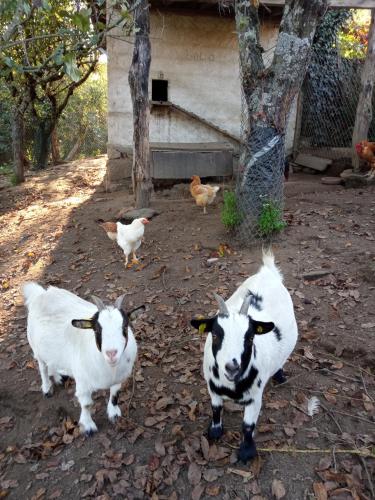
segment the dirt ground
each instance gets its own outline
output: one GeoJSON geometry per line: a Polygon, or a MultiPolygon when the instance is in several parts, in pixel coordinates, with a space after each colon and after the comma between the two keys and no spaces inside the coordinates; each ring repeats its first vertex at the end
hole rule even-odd
{"type": "Polygon", "coordinates": [[[209,443],[204,435],[210,419],[210,404],[201,369],[204,338],[190,327],[190,319],[197,314],[214,314],[213,290],[227,298],[241,281],[257,270],[260,262],[260,247],[241,248],[220,223],[221,196],[205,217],[189,196],[173,189],[168,197],[158,192],[152,205],[162,213],[146,227],[145,240],[139,251],[141,265],[130,270],[124,268],[122,252],[97,224],[98,219],[113,220],[118,210],[131,205],[131,197],[123,192],[107,193],[103,187],[105,158],[70,163],[29,177],[23,186],[1,189],[1,266],[0,409],[0,497],[19,499],[123,498],[130,499],[208,499],[215,496],[224,499],[366,499],[375,498],[375,245],[375,189],[347,190],[339,186],[321,186],[318,177],[294,174],[286,185],[288,227],[273,248],[294,302],[299,328],[299,342],[286,367],[288,382],[280,386],[267,385],[257,431],[258,458],[246,467],[235,460],[240,439],[242,408],[229,404],[224,412],[225,436],[217,443],[209,443]],[[100,432],[88,439],[78,434],[79,407],[74,397],[74,382],[69,381],[48,400],[41,395],[39,374],[26,338],[26,312],[20,294],[20,285],[31,279],[68,289],[86,298],[92,293],[110,301],[126,291],[126,306],[146,304],[146,312],[134,323],[139,352],[133,379],[127,382],[119,398],[123,416],[114,426],[106,419],[106,393],[95,394],[93,413],[100,432]],[[314,395],[321,402],[316,415],[308,416],[307,403],[314,395]],[[206,261],[213,256],[219,259],[210,265],[206,261]]]}

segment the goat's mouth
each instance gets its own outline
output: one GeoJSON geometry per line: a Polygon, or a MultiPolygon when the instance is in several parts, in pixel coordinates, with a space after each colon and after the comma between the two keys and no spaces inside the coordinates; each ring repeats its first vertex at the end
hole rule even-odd
{"type": "Polygon", "coordinates": [[[241,370],[238,371],[232,374],[227,372],[226,371],[225,376],[228,380],[229,381],[235,383],[235,384],[239,382],[243,374],[241,370]]]}
{"type": "Polygon", "coordinates": [[[114,360],[107,360],[107,364],[112,368],[116,367],[118,365],[119,361],[118,359],[114,360]]]}

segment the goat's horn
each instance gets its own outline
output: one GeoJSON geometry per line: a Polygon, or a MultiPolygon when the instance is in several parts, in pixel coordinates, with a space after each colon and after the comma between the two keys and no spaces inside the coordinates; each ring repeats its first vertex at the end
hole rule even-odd
{"type": "Polygon", "coordinates": [[[121,309],[122,304],[126,294],[123,294],[117,298],[114,305],[116,309],[121,309]]]}
{"type": "Polygon", "coordinates": [[[224,299],[214,292],[213,293],[213,294],[215,298],[218,303],[219,307],[219,315],[226,316],[230,315],[226,304],[224,300],[224,299]]]}
{"type": "Polygon", "coordinates": [[[93,302],[97,307],[99,311],[99,312],[106,308],[103,302],[100,298],[97,297],[92,295],[91,298],[93,302]]]}
{"type": "Polygon", "coordinates": [[[252,296],[252,292],[248,291],[244,298],[241,308],[239,312],[239,313],[243,315],[247,315],[251,300],[252,296]]]}

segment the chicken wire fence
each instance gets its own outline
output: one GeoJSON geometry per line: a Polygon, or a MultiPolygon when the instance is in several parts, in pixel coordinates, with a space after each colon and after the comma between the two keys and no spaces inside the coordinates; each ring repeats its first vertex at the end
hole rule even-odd
{"type": "MultiPolygon", "coordinates": [[[[247,244],[261,240],[268,242],[272,240],[277,231],[269,230],[272,224],[275,229],[278,224],[283,225],[282,219],[283,203],[283,177],[285,161],[285,137],[279,134],[276,130],[262,125],[262,122],[256,124],[252,123],[247,111],[246,99],[241,85],[241,143],[238,168],[235,173],[236,183],[236,198],[240,221],[239,229],[236,234],[243,244],[247,244]]],[[[263,53],[264,68],[269,67],[272,61],[273,48],[263,53]]],[[[243,81],[242,72],[239,79],[243,81]]],[[[242,71],[240,63],[240,72],[242,71]]]]}
{"type": "MultiPolygon", "coordinates": [[[[352,137],[361,85],[361,74],[364,60],[344,58],[340,54],[339,46],[337,51],[314,50],[307,74],[304,83],[301,94],[302,117],[298,151],[304,153],[308,153],[334,160],[347,160],[350,164],[352,137]]],[[[369,138],[375,137],[375,116],[369,129],[369,138]]],[[[373,99],[373,107],[375,104],[375,93],[373,99]]]]}
{"type": "MultiPolygon", "coordinates": [[[[249,138],[248,130],[253,130],[247,112],[246,101],[242,90],[241,142],[239,167],[236,173],[236,186],[237,204],[242,220],[238,233],[244,243],[262,240],[270,241],[278,235],[278,230],[267,232],[267,225],[276,222],[276,227],[282,228],[283,194],[284,177],[280,173],[284,170],[286,163],[286,154],[293,154],[293,159],[300,153],[310,154],[332,160],[340,168],[351,168],[352,138],[361,85],[361,75],[364,59],[348,58],[342,56],[338,36],[336,41],[327,48],[321,45],[313,46],[311,58],[300,94],[297,112],[291,115],[296,127],[287,127],[294,132],[293,150],[285,151],[285,137],[277,135],[271,136],[269,129],[259,129],[252,132],[249,138]],[[297,115],[301,117],[299,123],[297,115]]],[[[373,117],[368,136],[369,140],[375,140],[375,115],[373,117]]],[[[266,69],[271,63],[273,54],[271,50],[263,55],[266,69]]],[[[288,144],[293,143],[293,137],[288,137],[288,144]]],[[[375,91],[372,104],[375,110],[375,91]]]]}

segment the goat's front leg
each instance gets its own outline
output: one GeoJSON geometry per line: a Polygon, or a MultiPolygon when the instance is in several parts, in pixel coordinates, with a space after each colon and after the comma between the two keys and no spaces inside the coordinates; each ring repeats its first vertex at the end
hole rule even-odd
{"type": "Polygon", "coordinates": [[[211,394],[212,416],[212,420],[208,429],[208,435],[209,439],[218,439],[222,436],[224,432],[221,415],[222,415],[223,403],[223,399],[219,396],[215,394],[211,394]]]}
{"type": "Polygon", "coordinates": [[[249,402],[245,407],[244,417],[243,424],[243,440],[241,444],[239,449],[238,456],[239,460],[245,463],[249,460],[253,459],[257,455],[256,446],[253,437],[255,427],[259,414],[261,408],[262,396],[262,392],[259,391],[256,395],[254,399],[249,402]]]}
{"type": "Polygon", "coordinates": [[[76,390],[76,396],[81,406],[81,413],[79,423],[81,427],[81,431],[87,435],[85,436],[90,436],[98,430],[96,425],[92,418],[90,409],[92,404],[91,392],[86,389],[81,388],[78,386],[76,390]]]}
{"type": "Polygon", "coordinates": [[[110,421],[113,422],[119,417],[121,417],[121,410],[119,406],[118,405],[118,394],[121,388],[121,384],[117,384],[110,387],[110,394],[107,407],[107,414],[110,421]]]}

